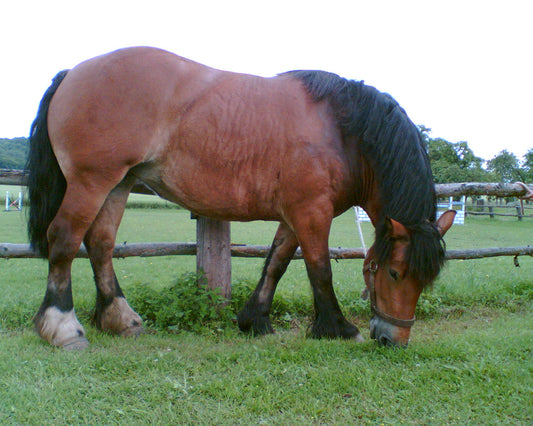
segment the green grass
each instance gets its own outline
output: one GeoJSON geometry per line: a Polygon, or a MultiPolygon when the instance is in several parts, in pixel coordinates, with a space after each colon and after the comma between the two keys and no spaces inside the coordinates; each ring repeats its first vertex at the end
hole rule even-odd
{"type": "Polygon", "coordinates": [[[93,347],[84,353],[66,353],[43,344],[28,331],[6,334],[1,350],[0,413],[3,423],[56,424],[102,423],[109,424],[370,424],[530,424],[532,418],[531,391],[533,323],[531,316],[512,315],[445,321],[429,321],[417,327],[417,336],[407,351],[378,348],[371,341],[358,345],[343,341],[316,341],[305,338],[302,332],[285,331],[259,339],[250,339],[232,333],[216,337],[195,334],[167,335],[145,335],[135,340],[120,339],[88,331],[93,347]]]}
{"type": "MultiPolygon", "coordinates": [[[[304,338],[313,304],[303,262],[293,261],[282,281],[274,302],[277,335],[254,339],[241,336],[232,320],[221,324],[211,321],[192,332],[159,332],[125,340],[100,333],[87,324],[96,297],[88,260],[75,260],[73,271],[73,286],[76,310],[87,331],[91,349],[81,353],[67,353],[44,344],[31,330],[31,319],[44,295],[47,263],[35,259],[0,260],[0,423],[5,424],[147,424],[445,424],[531,424],[533,420],[533,258],[520,257],[521,268],[515,268],[511,258],[499,258],[450,262],[432,290],[422,295],[408,350],[381,349],[368,339],[369,305],[358,297],[363,287],[361,259],[332,262],[335,287],[343,310],[358,326],[368,341],[360,345],[342,341],[317,341],[304,338]]],[[[195,241],[195,223],[183,209],[128,209],[117,241],[195,241]]],[[[195,258],[187,256],[156,258],[132,258],[115,261],[117,275],[130,301],[135,301],[140,288],[162,291],[176,283],[178,276],[195,270],[195,258]]],[[[510,219],[468,218],[465,226],[452,227],[445,239],[449,249],[533,244],[532,223],[510,219]]],[[[242,303],[260,275],[263,259],[232,259],[235,305],[242,303]]],[[[232,243],[270,244],[277,224],[256,222],[232,225],[232,243]]],[[[329,245],[353,247],[360,246],[352,211],[335,220],[329,245]]],[[[26,242],[24,212],[0,213],[0,242],[26,242]]],[[[373,239],[371,225],[362,224],[367,244],[373,239]]]]}

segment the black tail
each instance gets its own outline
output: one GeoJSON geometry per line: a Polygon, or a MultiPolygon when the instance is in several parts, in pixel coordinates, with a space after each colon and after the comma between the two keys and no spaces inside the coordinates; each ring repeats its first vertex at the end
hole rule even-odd
{"type": "Polygon", "coordinates": [[[56,215],[65,193],[66,187],[66,182],[52,149],[48,132],[47,118],[50,102],[57,89],[65,77],[68,71],[60,71],[55,77],[51,85],[45,93],[40,103],[37,115],[31,127],[30,136],[30,147],[26,169],[29,173],[28,179],[29,197],[29,214],[28,231],[30,243],[33,249],[37,250],[42,257],[48,257],[48,249],[47,230],[51,222],[56,215]]]}

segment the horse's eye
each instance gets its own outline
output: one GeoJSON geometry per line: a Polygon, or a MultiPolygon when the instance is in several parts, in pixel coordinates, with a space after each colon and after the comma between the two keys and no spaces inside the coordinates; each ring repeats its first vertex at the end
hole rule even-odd
{"type": "Polygon", "coordinates": [[[400,277],[400,273],[397,271],[393,269],[389,268],[389,273],[393,280],[398,281],[399,281],[400,277]]]}

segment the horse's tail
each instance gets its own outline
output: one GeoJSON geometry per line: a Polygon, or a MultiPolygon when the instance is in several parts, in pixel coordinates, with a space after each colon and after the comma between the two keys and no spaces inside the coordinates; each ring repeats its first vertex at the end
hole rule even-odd
{"type": "Polygon", "coordinates": [[[52,98],[68,71],[61,71],[55,76],[51,85],[45,93],[40,103],[37,115],[31,126],[29,142],[29,151],[26,169],[28,173],[29,207],[28,233],[31,247],[37,250],[42,257],[48,257],[48,250],[47,229],[55,216],[63,199],[66,189],[66,180],[60,168],[52,148],[48,132],[47,117],[50,103],[52,98]]]}

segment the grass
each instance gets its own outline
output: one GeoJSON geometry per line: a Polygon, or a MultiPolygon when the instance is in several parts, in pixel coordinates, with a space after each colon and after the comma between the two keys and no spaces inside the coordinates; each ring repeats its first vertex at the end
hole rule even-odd
{"type": "MultiPolygon", "coordinates": [[[[423,294],[418,307],[419,320],[412,330],[412,341],[407,351],[378,348],[373,342],[316,341],[305,338],[308,316],[312,312],[311,296],[303,262],[294,260],[282,281],[275,300],[276,335],[255,339],[242,336],[231,321],[221,325],[212,322],[192,332],[157,332],[134,339],[121,339],[98,332],[87,324],[96,295],[88,260],[76,260],[73,270],[73,287],[77,312],[87,331],[91,349],[81,353],[67,353],[44,344],[31,330],[31,318],[43,298],[47,264],[38,260],[0,260],[0,419],[3,424],[150,424],[468,424],[531,424],[533,420],[533,258],[520,257],[521,268],[515,268],[510,257],[466,261],[451,261],[431,291],[423,294]]],[[[117,241],[195,241],[195,223],[184,210],[131,208],[127,211],[117,241]]],[[[176,283],[176,278],[196,268],[193,256],[157,258],[134,258],[115,261],[118,277],[132,305],[141,288],[163,291],[176,283]]],[[[468,218],[465,226],[452,227],[446,238],[448,249],[525,245],[533,243],[531,223],[509,219],[468,218]]],[[[343,310],[368,338],[368,305],[358,297],[363,287],[360,259],[332,262],[335,287],[343,310]]],[[[232,259],[235,305],[242,303],[262,271],[262,259],[232,259]]],[[[232,224],[232,243],[269,244],[277,225],[270,223],[232,224]]],[[[0,242],[26,242],[24,212],[0,213],[0,242]]],[[[334,221],[330,246],[360,246],[352,212],[347,213],[334,221]]],[[[367,245],[372,239],[372,228],[367,224],[362,224],[367,245]]]]}
{"type": "Polygon", "coordinates": [[[34,335],[26,331],[10,334],[1,349],[0,368],[3,372],[0,388],[0,416],[5,423],[56,424],[100,423],[113,424],[347,424],[528,424],[531,420],[531,347],[533,324],[530,316],[511,314],[492,318],[466,318],[462,320],[430,321],[417,327],[417,337],[408,350],[391,350],[379,348],[370,342],[359,345],[342,341],[316,341],[305,338],[302,332],[285,331],[259,339],[249,339],[232,333],[216,337],[194,334],[168,335],[144,335],[134,341],[89,332],[92,349],[82,353],[66,353],[42,344],[34,335]]]}

